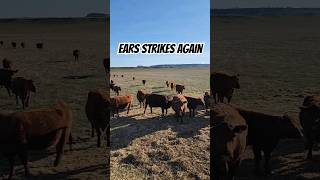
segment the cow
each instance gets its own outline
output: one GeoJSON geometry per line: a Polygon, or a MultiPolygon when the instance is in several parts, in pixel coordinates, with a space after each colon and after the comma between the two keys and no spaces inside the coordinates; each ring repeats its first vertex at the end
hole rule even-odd
{"type": "Polygon", "coordinates": [[[10,97],[11,97],[11,93],[10,88],[11,90],[11,83],[12,77],[16,72],[17,74],[18,70],[4,69],[0,69],[0,86],[4,86],[7,90],[10,97]]]}
{"type": "Polygon", "coordinates": [[[12,47],[15,48],[16,48],[17,45],[16,42],[11,42],[12,47]]]}
{"type": "Polygon", "coordinates": [[[11,69],[11,61],[6,59],[5,57],[2,61],[3,68],[6,69],[11,69]]]}
{"type": "Polygon", "coordinates": [[[177,121],[179,121],[179,117],[180,119],[182,124],[183,120],[183,117],[187,108],[188,102],[186,98],[182,95],[178,94],[179,95],[175,95],[172,100],[172,108],[175,112],[175,114],[177,121]]]}
{"type": "MultiPolygon", "coordinates": [[[[103,60],[103,64],[106,74],[109,74],[110,70],[110,58],[104,58],[103,60]]],[[[114,76],[115,78],[115,75],[114,76]]]]}
{"type": "Polygon", "coordinates": [[[157,94],[148,94],[150,95],[146,96],[145,104],[144,115],[148,106],[149,105],[151,113],[152,113],[152,108],[155,107],[161,107],[162,112],[162,116],[164,116],[164,110],[166,111],[166,115],[167,113],[168,108],[170,108],[172,104],[172,98],[169,96],[157,94]]]}
{"type": "Polygon", "coordinates": [[[25,43],[24,42],[20,42],[22,43],[20,44],[22,48],[25,48],[25,43]]]}
{"type": "Polygon", "coordinates": [[[135,79],[135,77],[133,77],[133,82],[135,79]]]}
{"type": "Polygon", "coordinates": [[[111,109],[113,113],[113,118],[114,116],[114,115],[116,112],[119,118],[119,109],[127,109],[127,114],[129,114],[130,108],[133,104],[133,95],[131,94],[123,96],[116,96],[112,98],[111,97],[110,103],[111,101],[111,109]]]}
{"type": "Polygon", "coordinates": [[[74,49],[76,50],[73,50],[73,55],[75,59],[76,62],[79,58],[79,55],[80,51],[78,49],[74,49]]]}
{"type": "Polygon", "coordinates": [[[145,103],[146,96],[148,95],[143,89],[139,89],[141,90],[138,90],[137,94],[137,98],[139,102],[140,106],[141,107],[139,108],[144,107],[145,103]],[[143,105],[144,106],[141,105],[142,103],[143,105]]]}
{"type": "Polygon", "coordinates": [[[265,175],[269,175],[273,173],[271,170],[269,161],[270,161],[271,154],[280,140],[284,138],[291,138],[295,139],[297,138],[301,138],[301,129],[298,121],[290,117],[286,114],[282,116],[272,115],[262,113],[243,109],[239,107],[235,107],[243,118],[244,118],[248,126],[248,142],[247,144],[252,146],[253,151],[254,155],[255,163],[254,171],[255,175],[259,176],[261,175],[260,168],[260,162],[262,158],[261,154],[263,151],[265,162],[264,169],[265,175]]]}
{"type": "Polygon", "coordinates": [[[113,87],[113,91],[117,94],[118,97],[121,91],[121,87],[119,86],[114,85],[113,87]]]}
{"type": "Polygon", "coordinates": [[[210,75],[210,87],[215,103],[217,103],[217,98],[216,98],[218,95],[218,102],[223,102],[223,98],[226,97],[227,97],[229,104],[231,101],[231,100],[234,88],[235,89],[240,89],[239,79],[239,75],[231,76],[227,74],[223,73],[219,73],[215,72],[210,75]]]}
{"type": "Polygon", "coordinates": [[[0,41],[0,45],[3,46],[4,44],[4,42],[2,41],[0,41]]]}
{"type": "Polygon", "coordinates": [[[146,80],[142,80],[142,83],[145,87],[146,81],[146,80]]]}
{"type": "Polygon", "coordinates": [[[124,75],[121,75],[121,77],[124,77],[124,75]]]}
{"type": "Polygon", "coordinates": [[[316,141],[320,142],[320,121],[319,123],[320,117],[320,96],[306,96],[304,99],[303,105],[300,107],[300,111],[299,115],[300,123],[303,129],[304,135],[306,142],[305,147],[308,151],[307,155],[307,159],[311,160],[312,158],[312,152],[313,146],[316,141]]]}
{"type": "Polygon", "coordinates": [[[169,83],[170,82],[166,81],[166,86],[169,87],[169,83]]]}
{"type": "Polygon", "coordinates": [[[195,115],[195,111],[196,109],[199,105],[204,106],[204,104],[202,100],[200,99],[202,98],[196,98],[188,96],[184,96],[187,100],[188,104],[187,102],[187,106],[189,110],[189,116],[192,117],[192,113],[194,118],[195,115]]]}
{"type": "Polygon", "coordinates": [[[116,77],[116,75],[113,75],[113,77],[116,77]]]}
{"type": "Polygon", "coordinates": [[[72,137],[71,133],[72,123],[72,110],[67,104],[60,100],[55,106],[49,108],[45,108],[22,112],[17,112],[9,114],[0,114],[0,152],[4,154],[9,160],[10,168],[9,179],[12,178],[14,171],[14,159],[18,154],[23,163],[26,177],[30,175],[28,164],[28,150],[38,150],[47,149],[48,147],[55,146],[56,150],[56,158],[54,162],[54,166],[58,166],[64,153],[64,147],[69,140],[70,150],[72,150],[72,137]]]}
{"type": "Polygon", "coordinates": [[[170,86],[171,90],[173,91],[173,90],[175,86],[176,85],[172,82],[171,81],[170,86]]]}
{"type": "Polygon", "coordinates": [[[219,103],[211,109],[211,126],[212,138],[210,148],[211,146],[211,159],[213,170],[213,179],[224,180],[222,179],[231,180],[234,178],[237,169],[241,163],[246,148],[247,142],[247,138],[248,128],[245,119],[240,115],[238,111],[231,106],[227,104],[219,103]]]}
{"type": "Polygon", "coordinates": [[[36,46],[37,49],[42,49],[43,47],[43,43],[37,43],[36,46]]]}
{"type": "Polygon", "coordinates": [[[22,104],[23,110],[24,108],[29,106],[30,96],[31,92],[36,92],[36,88],[33,82],[33,80],[26,79],[22,77],[15,77],[17,78],[13,78],[11,84],[11,88],[14,95],[15,93],[16,99],[16,103],[18,106],[18,98],[20,98],[22,104]]]}
{"type": "Polygon", "coordinates": [[[176,84],[175,88],[176,86],[176,91],[178,94],[182,94],[184,89],[185,89],[185,86],[184,85],[176,84]]]}
{"type": "Polygon", "coordinates": [[[101,147],[101,137],[102,135],[106,135],[107,141],[107,146],[110,147],[110,102],[109,93],[105,93],[100,90],[89,91],[85,109],[86,111],[86,115],[91,125],[92,130],[91,131],[91,137],[94,137],[94,131],[96,131],[97,135],[97,147],[101,147]]]}

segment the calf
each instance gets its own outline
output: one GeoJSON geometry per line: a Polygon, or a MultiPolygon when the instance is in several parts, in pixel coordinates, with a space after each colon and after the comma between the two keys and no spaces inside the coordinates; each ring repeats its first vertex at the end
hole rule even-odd
{"type": "Polygon", "coordinates": [[[320,117],[320,96],[306,96],[304,99],[303,106],[300,107],[300,114],[299,112],[300,123],[303,129],[304,135],[306,142],[305,147],[308,151],[307,155],[307,159],[312,159],[312,152],[313,146],[316,141],[320,141],[320,121],[319,123],[320,117]]]}
{"type": "Polygon", "coordinates": [[[113,98],[112,97],[110,101],[111,103],[111,108],[113,113],[113,117],[114,117],[114,113],[118,113],[117,114],[119,118],[119,109],[123,109],[127,108],[127,114],[129,114],[130,108],[132,106],[133,102],[133,95],[129,94],[130,95],[122,96],[117,96],[113,98]]]}
{"type": "Polygon", "coordinates": [[[172,102],[172,108],[175,112],[176,118],[178,122],[180,117],[181,120],[181,124],[183,121],[183,117],[187,108],[188,102],[186,98],[182,95],[179,94],[179,95],[174,96],[172,102]]]}
{"type": "Polygon", "coordinates": [[[146,80],[142,80],[142,83],[145,87],[146,81],[146,80]]]}
{"type": "Polygon", "coordinates": [[[31,92],[36,92],[36,89],[32,80],[29,80],[22,77],[17,77],[13,79],[12,78],[11,86],[12,92],[15,94],[16,98],[16,103],[18,106],[18,97],[19,97],[22,103],[23,110],[24,108],[29,106],[30,96],[31,92]]]}
{"type": "Polygon", "coordinates": [[[178,94],[182,94],[184,89],[185,89],[185,86],[183,85],[176,84],[176,91],[178,94]]]}
{"type": "Polygon", "coordinates": [[[12,77],[14,74],[18,72],[18,70],[2,69],[0,69],[0,86],[5,86],[6,90],[7,89],[9,96],[11,96],[11,90],[10,92],[11,87],[11,83],[12,77]]]}
{"type": "Polygon", "coordinates": [[[265,162],[264,167],[266,175],[272,174],[269,163],[272,151],[274,150],[280,139],[287,138],[300,138],[301,134],[298,122],[286,115],[282,116],[276,116],[242,109],[237,107],[237,109],[242,117],[244,118],[248,126],[248,145],[252,145],[255,161],[255,167],[254,172],[256,175],[260,175],[260,162],[262,157],[261,152],[265,153],[264,154],[265,162]]]}
{"type": "Polygon", "coordinates": [[[142,103],[144,107],[145,103],[145,100],[147,95],[148,95],[144,90],[140,89],[141,90],[138,90],[137,94],[137,98],[139,102],[140,106],[141,109],[142,106],[141,105],[142,103]]]}
{"type": "Polygon", "coordinates": [[[155,94],[151,94],[147,96],[146,97],[145,104],[144,115],[148,106],[149,105],[151,113],[152,113],[152,108],[155,107],[161,107],[162,112],[162,116],[164,116],[164,111],[165,109],[167,115],[167,109],[171,107],[172,103],[171,97],[163,95],[155,94]]]}
{"type": "Polygon", "coordinates": [[[73,55],[75,59],[76,62],[79,58],[79,52],[81,52],[77,49],[73,50],[73,55]]]}
{"type": "Polygon", "coordinates": [[[72,138],[71,134],[72,122],[72,109],[62,101],[53,107],[49,108],[38,109],[30,111],[11,113],[13,114],[0,115],[0,151],[10,160],[10,170],[9,179],[12,178],[14,170],[14,160],[16,155],[19,155],[23,163],[26,177],[30,175],[30,172],[28,166],[28,150],[42,150],[52,146],[56,146],[56,158],[54,162],[54,166],[57,166],[60,162],[64,153],[64,147],[69,139],[70,149],[71,149],[72,138]]]}
{"type": "Polygon", "coordinates": [[[211,160],[214,174],[213,175],[213,180],[224,180],[222,179],[231,180],[234,178],[236,171],[240,164],[243,159],[243,155],[245,151],[247,143],[247,136],[248,130],[246,122],[239,112],[229,105],[219,103],[211,109],[211,128],[212,136],[210,148],[211,150],[211,160]]]}
{"type": "Polygon", "coordinates": [[[109,148],[110,144],[110,101],[109,94],[98,90],[94,90],[96,91],[90,91],[88,94],[87,102],[85,108],[87,117],[91,125],[92,130],[91,133],[91,137],[94,137],[94,131],[96,131],[97,135],[97,147],[101,147],[101,136],[105,134],[107,139],[107,145],[109,148]]]}
{"type": "Polygon", "coordinates": [[[195,111],[197,107],[197,106],[202,105],[200,106],[204,106],[204,104],[202,100],[200,99],[202,98],[196,98],[188,96],[184,96],[187,100],[188,103],[187,106],[189,110],[189,115],[191,118],[193,112],[193,118],[195,115],[195,111]]]}

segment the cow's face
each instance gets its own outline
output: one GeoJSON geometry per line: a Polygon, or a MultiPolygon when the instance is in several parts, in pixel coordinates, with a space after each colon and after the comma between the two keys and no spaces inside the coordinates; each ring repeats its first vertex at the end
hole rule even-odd
{"type": "Polygon", "coordinates": [[[239,79],[239,75],[235,75],[237,76],[232,76],[232,81],[234,89],[235,88],[240,89],[239,79]]]}
{"type": "Polygon", "coordinates": [[[302,136],[302,131],[299,123],[298,120],[294,119],[295,118],[290,117],[286,114],[282,117],[281,122],[282,120],[281,129],[282,134],[283,132],[284,137],[289,138],[301,138],[302,136]]]}
{"type": "Polygon", "coordinates": [[[241,133],[247,130],[247,126],[245,125],[231,126],[224,122],[220,124],[213,128],[213,146],[212,144],[213,150],[213,161],[214,167],[216,172],[220,178],[226,177],[235,166],[236,163],[235,160],[236,157],[234,157],[236,149],[236,143],[238,143],[236,139],[236,137],[241,135],[241,133]]]}

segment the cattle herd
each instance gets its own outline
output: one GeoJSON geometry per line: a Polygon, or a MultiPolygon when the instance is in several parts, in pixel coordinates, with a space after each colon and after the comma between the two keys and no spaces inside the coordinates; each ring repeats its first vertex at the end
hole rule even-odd
{"type": "MultiPolygon", "coordinates": [[[[56,158],[53,164],[57,166],[60,162],[64,153],[64,148],[66,144],[70,144],[70,150],[72,150],[72,128],[73,118],[72,107],[59,99],[57,104],[51,107],[19,111],[11,113],[0,113],[0,151],[9,161],[10,166],[8,179],[12,179],[14,173],[15,159],[18,155],[24,166],[25,176],[30,176],[30,171],[28,165],[28,151],[33,150],[43,150],[49,147],[55,147],[56,151],[56,158]]],[[[87,117],[92,127],[92,138],[95,130],[97,134],[97,146],[101,147],[101,138],[107,136],[107,146],[110,146],[109,137],[110,133],[109,124],[109,93],[104,93],[98,90],[88,92],[88,98],[85,107],[87,117]]],[[[0,70],[0,88],[5,86],[10,98],[14,93],[17,105],[20,98],[23,110],[29,106],[31,92],[36,93],[36,87],[33,80],[22,77],[13,77],[19,71],[13,67],[13,63],[5,57],[2,61],[2,67],[0,70]]],[[[79,58],[79,50],[75,49],[72,54],[77,62],[79,58]]],[[[35,48],[43,49],[43,43],[37,43],[35,48]]],[[[17,49],[17,43],[12,41],[11,46],[17,49]]],[[[20,44],[22,48],[26,47],[26,43],[22,42],[20,44]]],[[[4,42],[0,40],[0,47],[4,46],[4,42]]],[[[106,58],[104,64],[110,59],[106,58]]],[[[107,67],[105,72],[109,72],[107,67]]]]}
{"type": "Polygon", "coordinates": [[[285,114],[281,116],[266,114],[249,110],[227,103],[222,103],[225,97],[230,103],[234,90],[240,88],[239,81],[239,75],[235,76],[231,76],[223,73],[212,73],[210,77],[210,88],[214,101],[211,105],[211,120],[212,141],[211,145],[212,149],[211,153],[213,169],[213,175],[214,179],[233,179],[236,174],[236,170],[240,165],[243,158],[246,147],[251,145],[254,156],[254,167],[253,172],[257,177],[262,176],[268,176],[273,174],[272,168],[270,164],[271,153],[273,152],[280,140],[289,138],[298,139],[304,137],[305,141],[305,146],[304,148],[308,150],[307,159],[312,159],[312,150],[314,143],[320,139],[320,96],[313,95],[305,97],[302,106],[300,107],[299,120],[285,114]],[[261,171],[262,152],[264,156],[264,163],[263,167],[264,171],[261,171]]]}
{"type": "MultiPolygon", "coordinates": [[[[191,117],[195,116],[195,113],[198,106],[209,107],[209,98],[208,100],[209,93],[205,92],[203,99],[204,99],[204,103],[200,97],[194,97],[183,95],[183,91],[186,87],[184,85],[178,84],[172,81],[166,81],[165,84],[169,89],[169,84],[172,91],[175,88],[177,94],[173,96],[169,95],[165,95],[154,93],[148,93],[145,89],[141,89],[137,91],[136,97],[139,102],[140,108],[144,107],[144,115],[148,106],[150,107],[150,111],[152,114],[152,108],[157,107],[162,109],[162,116],[166,115],[169,108],[171,108],[174,110],[177,121],[183,122],[183,118],[188,108],[189,112],[189,116],[191,117]]],[[[116,114],[119,116],[119,109],[126,109],[128,115],[133,104],[133,94],[120,95],[121,87],[115,84],[114,80],[110,80],[110,90],[114,91],[117,95],[110,99],[110,109],[113,115],[116,114]]],[[[148,82],[144,79],[141,81],[144,86],[148,82]]],[[[113,77],[118,77],[120,76],[115,74],[114,73],[113,77]]],[[[133,81],[137,80],[133,76],[133,81]]],[[[120,77],[125,77],[122,74],[120,77]]]]}

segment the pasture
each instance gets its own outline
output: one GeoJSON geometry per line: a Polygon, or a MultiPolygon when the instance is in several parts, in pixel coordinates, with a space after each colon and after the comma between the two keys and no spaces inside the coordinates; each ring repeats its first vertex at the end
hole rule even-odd
{"type": "MultiPolygon", "coordinates": [[[[29,163],[30,169],[34,179],[106,179],[107,175],[107,154],[106,143],[100,148],[96,148],[96,138],[91,138],[90,135],[91,128],[85,114],[85,107],[88,91],[92,89],[101,88],[107,90],[105,72],[102,62],[109,52],[108,44],[109,38],[109,30],[107,26],[110,22],[80,19],[69,19],[56,21],[49,19],[43,19],[39,20],[16,20],[0,22],[0,39],[5,43],[0,48],[0,60],[6,58],[12,62],[12,68],[20,70],[14,77],[21,76],[33,80],[37,90],[36,94],[31,94],[31,98],[30,107],[25,110],[51,106],[59,100],[63,100],[71,106],[73,111],[73,130],[72,128],[74,142],[72,153],[67,146],[62,163],[57,167],[52,166],[55,155],[55,149],[51,148],[46,151],[30,151],[29,163]],[[74,49],[80,49],[79,61],[76,63],[72,54],[74,49]],[[43,49],[36,49],[36,43],[43,43],[43,49]],[[17,47],[13,48],[10,43],[14,41],[17,42],[17,47]],[[25,42],[25,48],[21,48],[20,42],[25,42]]],[[[14,96],[10,97],[4,88],[0,88],[0,113],[14,112],[22,110],[21,104],[16,105],[14,96]]],[[[0,180],[8,173],[8,161],[0,154],[0,180]]],[[[20,179],[24,177],[23,167],[19,159],[16,159],[16,173],[14,178],[20,179]]]]}
{"type": "MultiPolygon", "coordinates": [[[[236,89],[231,103],[247,109],[278,115],[282,115],[287,112],[290,115],[298,119],[299,107],[303,103],[303,98],[307,95],[320,95],[320,60],[320,47],[318,46],[320,38],[320,32],[319,17],[307,16],[309,17],[212,17],[211,31],[211,72],[215,72],[220,71],[232,74],[240,74],[240,90],[236,89]]],[[[296,140],[281,140],[272,156],[271,167],[276,174],[266,179],[295,179],[300,176],[303,179],[320,179],[319,159],[320,160],[319,148],[316,148],[314,161],[305,161],[306,154],[304,150],[304,139],[296,140]]],[[[257,179],[252,173],[254,164],[253,155],[249,146],[246,152],[246,158],[242,163],[235,179],[257,179]]]]}
{"type": "MultiPolygon", "coordinates": [[[[187,87],[182,94],[203,98],[204,92],[209,90],[209,67],[207,68],[111,68],[111,78],[116,85],[120,86],[122,90],[120,95],[133,94],[134,98],[134,104],[128,115],[124,111],[120,113],[120,117],[111,118],[111,179],[182,179],[209,179],[210,172],[209,163],[210,152],[209,145],[209,114],[199,105],[198,112],[194,118],[189,118],[189,112],[187,111],[182,124],[176,121],[172,108],[168,109],[168,114],[161,118],[161,108],[153,108],[153,114],[150,113],[150,108],[148,107],[144,116],[143,112],[144,108],[140,108],[136,95],[139,89],[144,89],[149,93],[155,93],[165,95],[176,95],[177,93],[166,86],[166,81],[174,81],[178,84],[183,84],[187,87]],[[142,83],[142,80],[146,80],[145,87],[142,83]],[[113,77],[113,75],[118,75],[118,77],[113,77]]],[[[115,96],[115,92],[111,92],[111,97],[115,96]]]]}

